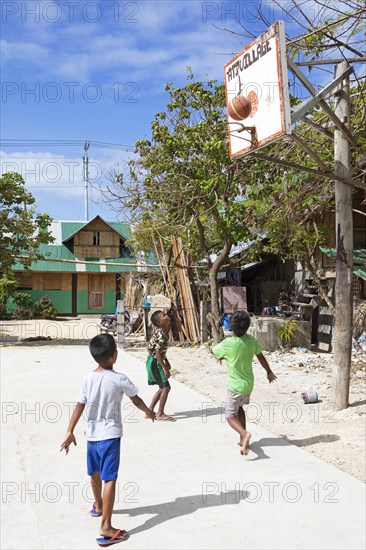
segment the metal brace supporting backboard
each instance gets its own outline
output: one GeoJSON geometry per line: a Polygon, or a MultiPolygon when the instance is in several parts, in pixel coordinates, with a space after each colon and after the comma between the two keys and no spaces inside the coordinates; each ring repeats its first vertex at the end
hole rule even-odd
{"type": "MultiPolygon", "coordinates": [[[[331,108],[326,102],[324,98],[325,97],[324,90],[330,86],[333,90],[339,83],[339,77],[341,82],[353,69],[350,67],[344,72],[321,92],[318,94],[313,86],[290,58],[287,58],[288,67],[300,81],[304,86],[314,97],[318,97],[317,103],[323,110],[330,118],[338,129],[342,131],[351,146],[357,146],[356,141],[349,130],[337,116],[331,108]],[[319,97],[321,93],[324,97],[319,97]]],[[[302,114],[294,117],[292,113],[292,124],[300,119],[304,119],[306,112],[302,108],[302,114]]],[[[293,113],[299,113],[299,111],[306,102],[305,102],[293,113]]],[[[306,105],[308,111],[315,103],[306,105]]],[[[311,97],[308,101],[309,102],[313,101],[311,97]]]]}
{"type": "Polygon", "coordinates": [[[353,72],[352,67],[348,67],[345,71],[326,86],[318,93],[314,96],[308,99],[303,102],[292,111],[291,116],[291,121],[292,125],[304,117],[309,110],[316,105],[320,104],[321,100],[323,100],[330,95],[333,90],[348,76],[353,72]]]}

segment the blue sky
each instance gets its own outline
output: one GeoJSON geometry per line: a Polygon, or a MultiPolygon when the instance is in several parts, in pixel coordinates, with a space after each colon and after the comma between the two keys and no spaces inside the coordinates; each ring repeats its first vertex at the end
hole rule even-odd
{"type": "MultiPolygon", "coordinates": [[[[240,32],[240,23],[259,34],[266,28],[258,19],[257,0],[218,2],[186,1],[48,0],[1,0],[2,41],[1,68],[2,72],[1,131],[2,170],[16,170],[26,178],[27,186],[36,198],[39,211],[46,211],[56,219],[84,219],[84,191],[82,175],[83,141],[90,140],[89,154],[91,187],[89,207],[90,217],[100,214],[110,220],[119,218],[95,188],[107,183],[109,170],[124,167],[135,141],[150,135],[150,125],[155,113],[165,109],[168,97],[164,87],[168,81],[179,87],[186,83],[186,66],[191,66],[197,80],[206,76],[223,81],[223,66],[249,41],[222,29],[226,27],[240,32]],[[95,142],[125,145],[120,149],[96,147],[95,142]],[[19,140],[19,144],[10,146],[5,140],[19,140]],[[53,146],[52,140],[64,141],[63,145],[53,146]],[[75,139],[78,145],[70,146],[66,144],[75,139]],[[35,140],[43,140],[42,145],[37,145],[35,140]]],[[[269,1],[262,3],[266,17],[271,22],[281,19],[286,20],[286,15],[269,1]]],[[[292,36],[301,31],[288,24],[286,29],[292,36]]]]}

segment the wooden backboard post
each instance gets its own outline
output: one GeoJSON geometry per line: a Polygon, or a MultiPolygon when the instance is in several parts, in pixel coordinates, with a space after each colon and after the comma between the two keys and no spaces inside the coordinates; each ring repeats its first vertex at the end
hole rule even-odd
{"type": "MultiPolygon", "coordinates": [[[[336,216],[336,271],[335,294],[335,323],[332,341],[334,356],[334,364],[332,376],[332,400],[338,409],[348,408],[349,402],[349,389],[352,348],[353,318],[353,231],[352,186],[337,180],[335,184],[336,216]]],[[[335,173],[347,181],[351,180],[350,150],[349,143],[344,133],[336,127],[335,129],[334,146],[335,173]]],[[[349,103],[349,77],[347,76],[342,82],[336,94],[336,104],[335,113],[342,122],[349,127],[350,108],[349,103]]],[[[345,61],[336,66],[336,74],[341,74],[347,69],[347,62],[345,61]]]]}

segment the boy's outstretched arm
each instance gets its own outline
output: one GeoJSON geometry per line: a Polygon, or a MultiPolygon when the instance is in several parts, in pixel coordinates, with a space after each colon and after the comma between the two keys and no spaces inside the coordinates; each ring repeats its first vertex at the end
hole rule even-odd
{"type": "Polygon", "coordinates": [[[66,434],[65,438],[61,445],[60,450],[61,451],[65,449],[67,455],[68,454],[70,446],[72,442],[76,447],[77,443],[73,432],[85,408],[85,404],[83,404],[78,402],[74,410],[69,423],[66,434]]]}
{"type": "Polygon", "coordinates": [[[155,420],[156,416],[155,412],[148,408],[144,401],[137,395],[130,397],[130,398],[134,405],[142,411],[153,421],[155,420]]]}
{"type": "Polygon", "coordinates": [[[222,360],[222,358],[218,359],[213,352],[213,348],[211,346],[209,349],[210,354],[215,358],[216,362],[220,364],[221,365],[222,363],[223,358],[222,360]]]}
{"type": "Polygon", "coordinates": [[[267,374],[267,378],[270,383],[277,379],[276,375],[272,372],[266,359],[262,353],[261,353],[257,355],[256,356],[264,369],[266,370],[267,374]]]}

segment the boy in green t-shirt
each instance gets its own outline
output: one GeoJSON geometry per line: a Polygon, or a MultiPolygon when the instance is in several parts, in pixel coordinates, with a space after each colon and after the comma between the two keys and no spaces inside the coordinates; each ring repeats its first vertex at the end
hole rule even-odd
{"type": "Polygon", "coordinates": [[[241,455],[247,455],[249,451],[249,445],[251,434],[246,429],[246,419],[243,405],[249,403],[250,395],[253,389],[254,379],[252,364],[253,357],[256,356],[263,367],[266,371],[268,380],[271,383],[277,378],[271,370],[265,357],[263,356],[261,344],[252,336],[246,333],[250,325],[250,317],[248,311],[240,310],[231,315],[230,320],[230,325],[234,335],[225,339],[220,343],[212,348],[212,352],[218,360],[225,359],[228,373],[228,391],[225,403],[225,414],[227,421],[232,428],[240,434],[241,455]]]}

